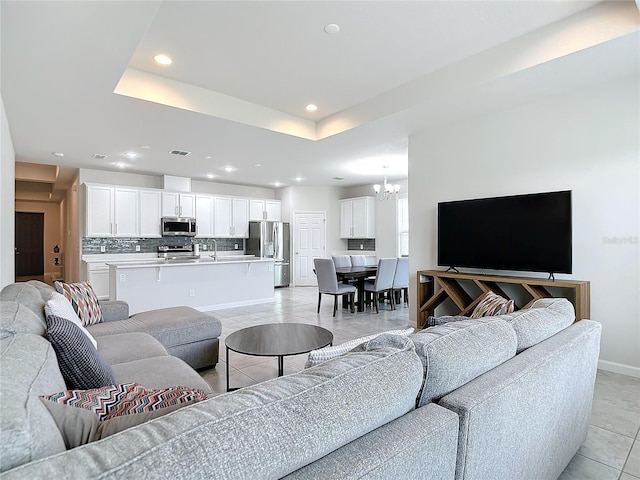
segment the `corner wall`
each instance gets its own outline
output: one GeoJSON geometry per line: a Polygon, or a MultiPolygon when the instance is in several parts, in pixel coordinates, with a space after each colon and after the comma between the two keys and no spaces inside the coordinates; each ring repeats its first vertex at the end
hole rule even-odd
{"type": "MultiPolygon", "coordinates": [[[[603,324],[600,360],[600,368],[640,377],[640,240],[640,105],[639,80],[636,76],[627,80],[611,82],[572,93],[550,97],[519,107],[455,124],[420,132],[409,138],[410,252],[412,319],[415,323],[416,296],[415,275],[416,270],[437,268],[436,257],[437,202],[443,201],[572,189],[573,227],[573,274],[558,277],[591,281],[591,318],[603,324]]],[[[499,232],[500,220],[495,218],[495,228],[499,232]]]]}
{"type": "Polygon", "coordinates": [[[15,190],[15,156],[8,122],[3,101],[0,96],[0,217],[5,221],[0,231],[0,288],[15,281],[15,258],[14,254],[15,232],[15,217],[14,212],[15,190]]]}

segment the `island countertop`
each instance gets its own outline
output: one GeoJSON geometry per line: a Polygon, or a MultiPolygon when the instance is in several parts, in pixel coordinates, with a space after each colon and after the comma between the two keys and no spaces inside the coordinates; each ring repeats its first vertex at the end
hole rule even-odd
{"type": "Polygon", "coordinates": [[[123,300],[129,304],[130,314],[161,308],[185,305],[206,311],[271,302],[275,300],[274,279],[274,260],[250,256],[233,255],[235,256],[220,256],[215,260],[208,255],[197,259],[173,259],[169,260],[154,258],[129,259],[122,261],[105,261],[109,268],[109,296],[111,300],[123,300]]]}

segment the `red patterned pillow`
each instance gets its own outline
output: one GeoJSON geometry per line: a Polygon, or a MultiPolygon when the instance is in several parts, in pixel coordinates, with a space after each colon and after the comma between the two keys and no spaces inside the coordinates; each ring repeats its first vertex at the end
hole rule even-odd
{"type": "Polygon", "coordinates": [[[82,323],[85,327],[103,322],[102,314],[97,297],[91,285],[86,282],[74,283],[69,283],[55,282],[55,287],[58,292],[62,294],[68,299],[82,323]]]}
{"type": "Polygon", "coordinates": [[[136,383],[110,385],[100,388],[89,390],[69,390],[50,395],[41,396],[41,398],[65,405],[85,409],[97,414],[100,421],[108,420],[116,417],[151,412],[177,405],[197,402],[208,399],[205,392],[201,390],[178,386],[161,389],[148,389],[136,383]]]}

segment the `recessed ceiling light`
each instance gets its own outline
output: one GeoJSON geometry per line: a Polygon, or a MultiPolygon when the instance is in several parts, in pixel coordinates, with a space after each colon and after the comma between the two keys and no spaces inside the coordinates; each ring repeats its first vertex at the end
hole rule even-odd
{"type": "Polygon", "coordinates": [[[123,154],[126,157],[130,159],[134,159],[134,158],[138,157],[138,154],[134,152],[127,152],[123,154]]]}
{"type": "Polygon", "coordinates": [[[252,166],[257,167],[261,167],[261,164],[260,163],[256,163],[252,166]]]}
{"type": "Polygon", "coordinates": [[[53,155],[57,157],[63,157],[64,155],[64,153],[56,152],[52,152],[53,155]]]}
{"type": "Polygon", "coordinates": [[[124,168],[128,166],[126,163],[122,162],[114,162],[114,165],[120,168],[124,168]]]}
{"type": "Polygon", "coordinates": [[[172,59],[168,56],[164,54],[159,54],[155,56],[154,55],[154,60],[158,63],[164,65],[168,65],[172,64],[172,59]]]}
{"type": "Polygon", "coordinates": [[[226,166],[222,168],[224,171],[228,173],[231,172],[235,170],[235,168],[231,166],[226,166]]]}
{"type": "Polygon", "coordinates": [[[142,145],[138,148],[144,149],[148,149],[151,147],[147,145],[142,145]]]}
{"type": "Polygon", "coordinates": [[[314,112],[318,109],[317,105],[313,104],[309,104],[305,106],[305,109],[310,112],[314,112]]]}
{"type": "Polygon", "coordinates": [[[207,178],[211,179],[215,178],[215,175],[211,173],[207,173],[206,176],[207,178]]]}
{"type": "Polygon", "coordinates": [[[276,181],[275,183],[274,181],[274,186],[276,187],[280,187],[282,184],[281,183],[276,181]]]}
{"type": "Polygon", "coordinates": [[[210,156],[205,156],[202,158],[207,159],[212,159],[212,157],[210,156]]]}
{"type": "Polygon", "coordinates": [[[302,179],[302,177],[299,177],[299,176],[295,178],[295,181],[300,182],[302,179]]]}
{"type": "Polygon", "coordinates": [[[335,24],[328,24],[324,26],[324,31],[329,34],[334,34],[339,32],[341,30],[340,29],[339,25],[335,24]]]}

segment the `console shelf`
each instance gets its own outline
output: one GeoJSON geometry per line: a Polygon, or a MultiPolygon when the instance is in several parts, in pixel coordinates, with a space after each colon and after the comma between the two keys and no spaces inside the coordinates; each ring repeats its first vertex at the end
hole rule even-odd
{"type": "Polygon", "coordinates": [[[532,303],[541,298],[554,297],[566,297],[573,303],[576,313],[576,321],[590,317],[590,282],[574,280],[550,280],[534,278],[458,273],[430,270],[417,271],[417,323],[418,329],[423,328],[428,317],[434,315],[435,309],[449,298],[458,310],[456,314],[467,316],[471,314],[476,306],[489,290],[506,298],[512,298],[504,290],[509,285],[518,290],[513,297],[524,298],[522,305],[518,304],[517,309],[528,308],[532,303]]]}

